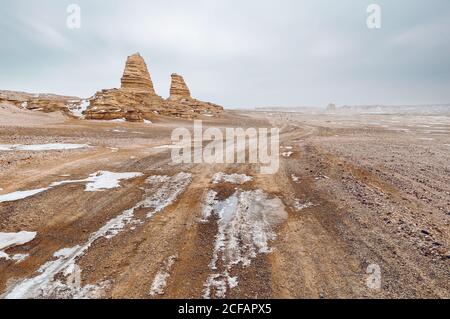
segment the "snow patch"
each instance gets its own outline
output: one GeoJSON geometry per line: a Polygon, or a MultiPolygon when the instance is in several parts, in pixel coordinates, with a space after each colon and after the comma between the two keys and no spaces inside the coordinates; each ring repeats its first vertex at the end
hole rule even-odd
{"type": "Polygon", "coordinates": [[[292,174],[291,177],[292,181],[295,183],[299,184],[300,182],[300,177],[299,177],[294,174],[292,174]]]}
{"type": "Polygon", "coordinates": [[[83,113],[85,111],[86,111],[90,104],[89,100],[82,100],[80,104],[77,104],[75,100],[74,103],[74,104],[70,106],[69,107],[69,111],[76,117],[80,118],[84,118],[83,113]]]}
{"type": "Polygon", "coordinates": [[[82,183],[86,182],[85,192],[90,192],[103,191],[108,189],[112,189],[120,187],[120,181],[125,180],[131,179],[144,175],[141,173],[133,172],[121,173],[117,173],[106,171],[100,171],[89,175],[89,178],[78,180],[66,180],[68,181],[55,182],[50,185],[50,188],[56,187],[62,185],[74,183],[82,183]]]}
{"type": "Polygon", "coordinates": [[[205,204],[204,217],[213,215],[217,218],[218,230],[216,237],[212,259],[209,266],[213,273],[209,276],[204,285],[204,293],[203,297],[207,299],[212,297],[225,298],[227,290],[236,287],[239,279],[230,275],[233,269],[238,266],[247,267],[258,254],[266,254],[272,252],[268,244],[277,238],[273,228],[287,218],[287,214],[280,199],[276,197],[272,199],[262,190],[246,191],[237,190],[234,194],[222,201],[211,198],[213,193],[210,193],[205,204]]]}
{"type": "Polygon", "coordinates": [[[299,202],[301,201],[297,199],[294,202],[294,207],[297,212],[298,212],[303,210],[314,206],[314,204],[310,202],[303,203],[299,202]]]}
{"type": "Polygon", "coordinates": [[[89,145],[85,144],[72,144],[58,143],[55,143],[51,144],[47,144],[25,145],[12,145],[4,144],[0,145],[0,151],[42,151],[63,150],[69,150],[86,148],[90,147],[89,145]]]}
{"type": "Polygon", "coordinates": [[[48,190],[51,188],[47,187],[49,188],[43,188],[32,190],[22,191],[18,191],[2,195],[0,195],[0,203],[5,202],[17,201],[18,200],[30,197],[48,190]]]}
{"type": "Polygon", "coordinates": [[[147,182],[156,186],[158,186],[153,194],[145,199],[142,205],[145,208],[149,208],[153,209],[147,214],[148,219],[168,206],[173,203],[178,196],[185,191],[186,187],[190,184],[192,180],[192,175],[189,173],[185,173],[183,172],[178,174],[173,177],[163,176],[153,176],[147,179],[147,182]]]}
{"type": "Polygon", "coordinates": [[[164,290],[167,284],[167,281],[170,276],[170,272],[174,264],[178,257],[177,255],[173,255],[168,258],[165,262],[163,267],[156,275],[153,281],[150,291],[150,296],[162,295],[164,294],[164,290]]]}
{"type": "Polygon", "coordinates": [[[37,233],[33,232],[21,231],[22,232],[14,233],[0,233],[0,250],[2,250],[15,246],[23,245],[31,241],[35,238],[37,233]]]}
{"type": "Polygon", "coordinates": [[[18,263],[22,262],[23,261],[29,257],[29,254],[15,254],[17,255],[13,255],[12,259],[18,263]]]}
{"type": "Polygon", "coordinates": [[[161,146],[152,147],[155,149],[172,149],[183,148],[183,146],[177,145],[159,145],[161,146]]]}
{"type": "Polygon", "coordinates": [[[209,219],[214,209],[214,208],[218,203],[219,202],[215,199],[218,194],[217,192],[213,190],[209,190],[206,195],[203,201],[202,218],[200,221],[204,223],[208,222],[209,219]]]}
{"type": "Polygon", "coordinates": [[[287,158],[292,156],[293,154],[293,152],[291,151],[287,152],[284,152],[281,154],[282,156],[287,158]]]}
{"type": "Polygon", "coordinates": [[[253,178],[244,174],[231,174],[231,175],[223,173],[224,172],[219,172],[214,175],[212,181],[214,184],[218,184],[222,182],[234,184],[243,184],[247,182],[249,182],[253,180],[253,178]]]}
{"type": "Polygon", "coordinates": [[[74,183],[86,183],[85,191],[88,192],[104,191],[104,190],[116,188],[120,187],[120,181],[130,179],[137,177],[142,176],[142,173],[131,172],[129,173],[116,173],[105,171],[100,171],[90,175],[88,178],[80,180],[69,180],[51,183],[49,187],[32,190],[23,191],[19,191],[7,194],[0,195],[0,202],[6,202],[15,201],[33,196],[40,193],[44,192],[52,188],[62,185],[74,183]]]}
{"type": "Polygon", "coordinates": [[[119,215],[105,223],[100,229],[90,235],[88,240],[84,244],[69,248],[65,248],[55,252],[53,256],[55,259],[42,265],[38,271],[39,275],[34,277],[25,279],[10,289],[5,298],[8,299],[41,298],[49,297],[56,298],[92,298],[99,297],[104,288],[108,283],[104,282],[97,285],[89,285],[82,287],[81,284],[73,286],[73,285],[64,284],[55,278],[60,272],[69,277],[77,268],[76,260],[85,254],[94,242],[100,238],[110,239],[116,236],[123,231],[127,225],[135,226],[144,222],[135,218],[134,214],[135,210],[145,208],[153,208],[152,213],[147,214],[147,218],[151,217],[156,213],[171,204],[175,197],[179,195],[191,181],[191,174],[185,173],[180,173],[172,177],[162,176],[152,176],[146,181],[152,186],[150,190],[146,190],[146,194],[144,199],[131,208],[126,210],[119,215]],[[177,195],[172,195],[175,190],[177,195]]]}
{"type": "MultiPolygon", "coordinates": [[[[10,260],[11,258],[4,250],[12,247],[17,246],[23,245],[31,241],[35,238],[37,233],[33,232],[22,231],[17,233],[0,233],[0,259],[10,260]]],[[[28,255],[17,254],[19,255],[13,255],[12,259],[19,262],[25,259],[28,255]]]]}

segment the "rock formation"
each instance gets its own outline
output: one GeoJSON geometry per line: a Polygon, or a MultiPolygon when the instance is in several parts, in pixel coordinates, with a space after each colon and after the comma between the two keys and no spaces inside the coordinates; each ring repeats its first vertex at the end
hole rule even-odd
{"type": "Polygon", "coordinates": [[[34,111],[41,111],[47,113],[60,111],[70,116],[74,116],[72,110],[79,108],[83,102],[82,98],[67,96],[63,96],[52,94],[34,94],[22,92],[10,91],[0,91],[0,103],[9,105],[13,105],[17,107],[34,111]]]}
{"type": "Polygon", "coordinates": [[[329,104],[328,104],[327,108],[327,112],[332,112],[336,111],[337,108],[335,104],[331,103],[329,104]]]}
{"type": "Polygon", "coordinates": [[[121,80],[121,86],[122,90],[128,91],[136,93],[156,94],[153,85],[147,66],[144,60],[139,53],[133,55],[128,57],[127,60],[123,76],[121,80]]]}
{"type": "Polygon", "coordinates": [[[172,79],[170,91],[170,95],[169,99],[174,101],[183,99],[184,98],[191,98],[191,94],[189,89],[186,84],[182,76],[179,75],[175,73],[171,75],[172,79]]]}
{"type": "Polygon", "coordinates": [[[170,97],[166,100],[156,94],[147,66],[143,58],[139,54],[135,54],[127,58],[120,89],[110,89],[99,91],[90,100],[90,105],[85,114],[86,119],[104,120],[125,119],[132,122],[147,120],[153,120],[157,115],[192,119],[202,115],[213,116],[222,112],[223,108],[217,105],[210,103],[202,102],[191,98],[189,90],[182,77],[176,74],[172,75],[172,84],[170,93],[170,97]]]}
{"type": "Polygon", "coordinates": [[[90,105],[85,114],[87,119],[102,120],[126,119],[128,121],[137,122],[141,122],[146,119],[151,120],[158,112],[163,110],[165,106],[165,101],[159,96],[155,92],[151,78],[146,64],[143,58],[137,53],[127,58],[120,89],[108,89],[97,92],[90,100],[90,105]]]}
{"type": "Polygon", "coordinates": [[[191,111],[191,117],[197,117],[200,115],[213,116],[222,113],[224,109],[220,106],[212,103],[200,101],[195,99],[191,97],[191,93],[182,76],[176,74],[172,74],[172,79],[170,91],[170,96],[167,101],[169,103],[169,107],[176,109],[187,110],[191,111]]]}
{"type": "Polygon", "coordinates": [[[70,97],[48,94],[33,94],[9,91],[0,91],[0,103],[11,105],[21,108],[45,112],[51,112],[60,111],[69,116],[74,117],[96,120],[106,120],[125,119],[132,122],[152,121],[157,116],[165,116],[191,119],[203,116],[215,116],[223,112],[223,108],[214,104],[197,100],[192,98],[190,91],[182,77],[176,74],[172,74],[172,82],[170,92],[170,97],[166,100],[156,94],[146,63],[139,53],[128,56],[119,89],[107,89],[99,91],[87,101],[76,97],[70,97]]]}

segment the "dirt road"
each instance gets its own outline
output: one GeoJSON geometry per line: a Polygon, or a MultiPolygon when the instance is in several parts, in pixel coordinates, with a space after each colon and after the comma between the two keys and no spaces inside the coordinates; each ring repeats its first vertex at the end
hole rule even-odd
{"type": "Polygon", "coordinates": [[[24,244],[3,248],[7,258],[0,258],[0,293],[3,298],[361,298],[450,297],[450,173],[450,122],[448,118],[412,119],[410,128],[394,127],[391,117],[360,118],[354,117],[330,121],[327,116],[234,112],[221,119],[204,122],[205,127],[281,127],[280,169],[273,175],[261,175],[259,164],[173,164],[169,145],[172,128],[192,125],[186,121],[164,121],[152,125],[74,121],[42,127],[0,127],[0,144],[78,143],[90,145],[83,149],[51,151],[0,151],[0,196],[20,191],[46,189],[34,195],[11,201],[0,201],[0,233],[36,232],[35,239],[24,244]],[[121,178],[115,173],[135,173],[129,178],[121,178]],[[425,134],[417,125],[428,126],[425,134]]]}

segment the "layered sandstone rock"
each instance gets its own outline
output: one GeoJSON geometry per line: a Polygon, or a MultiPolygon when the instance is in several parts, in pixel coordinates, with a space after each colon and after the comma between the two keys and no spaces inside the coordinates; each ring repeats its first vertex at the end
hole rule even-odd
{"type": "Polygon", "coordinates": [[[139,53],[137,53],[128,57],[122,79],[121,80],[121,88],[124,90],[137,93],[156,94],[153,85],[147,66],[144,60],[139,53]]]}
{"type": "Polygon", "coordinates": [[[170,96],[167,101],[170,107],[176,109],[185,110],[189,110],[192,118],[198,117],[200,115],[212,116],[217,115],[223,112],[223,108],[220,106],[212,103],[200,101],[191,97],[190,90],[185,82],[183,77],[177,74],[172,74],[172,81],[170,91],[170,96]]]}
{"type": "Polygon", "coordinates": [[[155,116],[156,112],[164,107],[165,101],[159,96],[155,92],[148,68],[143,58],[138,53],[128,57],[126,63],[123,75],[121,79],[121,89],[108,89],[97,92],[90,100],[90,105],[85,114],[86,119],[101,120],[108,120],[123,119],[134,122],[141,122],[145,119],[150,119],[155,116]]]}
{"type": "Polygon", "coordinates": [[[63,96],[52,94],[35,94],[13,91],[0,91],[0,103],[9,105],[13,105],[17,107],[34,111],[41,111],[47,113],[55,112],[59,111],[70,116],[74,116],[72,110],[80,108],[83,102],[82,98],[67,96],[63,96]]]}
{"type": "Polygon", "coordinates": [[[134,121],[153,120],[157,116],[167,116],[191,119],[196,118],[202,115],[213,116],[221,113],[223,108],[214,104],[202,102],[191,98],[189,89],[181,76],[174,74],[172,76],[172,84],[169,98],[165,100],[156,94],[153,85],[149,71],[145,62],[139,54],[135,54],[127,58],[124,72],[121,81],[121,88],[104,90],[97,92],[90,100],[90,105],[85,114],[86,119],[105,120],[125,119],[128,121],[134,121]]]}
{"type": "Polygon", "coordinates": [[[191,98],[191,93],[182,76],[179,75],[174,73],[171,76],[172,79],[170,91],[170,95],[169,99],[174,101],[179,100],[185,98],[191,98]]]}

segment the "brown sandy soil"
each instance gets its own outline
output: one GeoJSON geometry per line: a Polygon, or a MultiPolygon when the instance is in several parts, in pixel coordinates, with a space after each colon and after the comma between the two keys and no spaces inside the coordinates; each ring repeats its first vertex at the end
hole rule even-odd
{"type": "Polygon", "coordinates": [[[259,164],[172,164],[170,149],[158,146],[170,144],[170,133],[179,126],[191,127],[192,122],[165,119],[153,124],[122,123],[73,120],[46,122],[16,120],[22,125],[0,124],[0,144],[78,143],[92,146],[84,149],[36,152],[28,151],[0,151],[0,196],[17,191],[45,188],[54,182],[85,179],[91,174],[99,171],[143,173],[138,177],[120,181],[120,187],[88,193],[83,182],[60,185],[25,199],[0,203],[0,232],[32,231],[38,233],[33,241],[4,250],[8,255],[29,254],[23,261],[0,259],[0,296],[34,298],[305,298],[450,298],[450,118],[429,116],[355,115],[295,114],[268,112],[230,112],[220,119],[204,119],[204,127],[281,127],[281,152],[292,151],[292,156],[281,156],[279,171],[274,175],[260,175],[259,164]],[[218,206],[231,204],[235,198],[238,211],[234,228],[222,229],[218,206]],[[230,174],[246,174],[254,179],[242,184],[224,181],[213,183],[213,175],[219,172],[230,174]],[[374,289],[367,286],[368,268],[373,263],[381,269],[381,289],[374,289]],[[215,207],[210,217],[204,217],[209,191],[215,191],[215,207]],[[133,215],[112,227],[110,223],[131,210],[133,215]],[[62,257],[61,249],[77,248],[77,252],[62,257]],[[68,281],[75,274],[81,276],[73,283],[68,281]],[[220,246],[223,230],[227,241],[220,246]],[[255,220],[247,218],[253,212],[258,216],[255,220]],[[267,242],[268,250],[260,247],[261,242],[267,242]]]}

